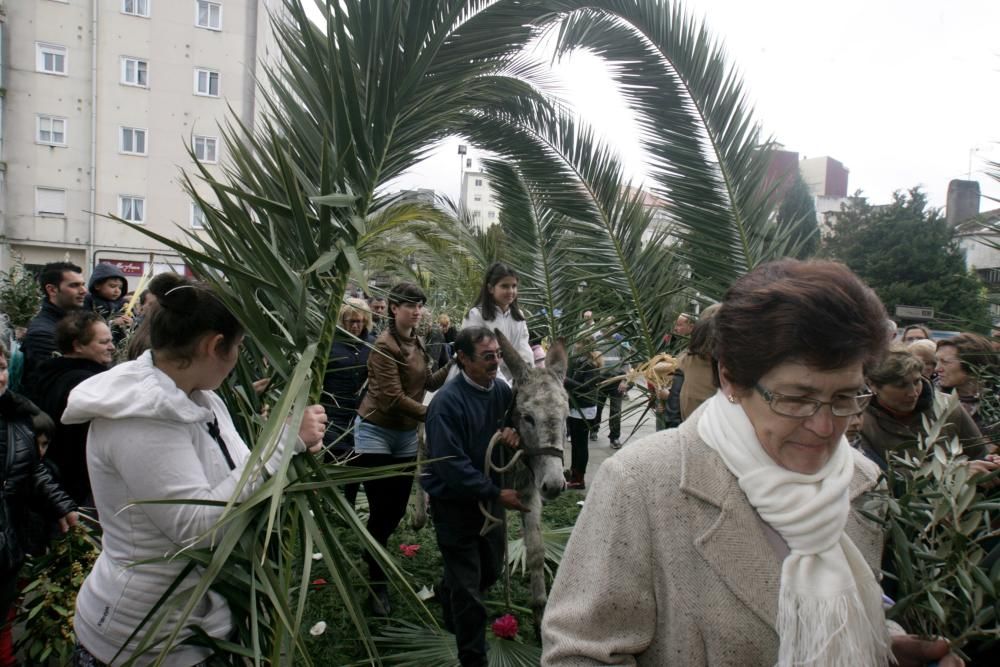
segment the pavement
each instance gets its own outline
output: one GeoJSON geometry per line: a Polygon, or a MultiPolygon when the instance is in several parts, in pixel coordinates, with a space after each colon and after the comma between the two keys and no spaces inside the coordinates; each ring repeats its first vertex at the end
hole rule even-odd
{"type": "MultiPolygon", "coordinates": [[[[621,433],[622,450],[611,449],[608,428],[609,406],[605,404],[597,440],[589,441],[589,461],[587,467],[586,479],[588,483],[595,475],[601,464],[619,451],[623,451],[629,444],[649,435],[655,433],[655,419],[652,410],[646,411],[647,395],[637,390],[633,390],[624,398],[622,409],[623,415],[621,433]]],[[[569,467],[571,458],[569,441],[566,442],[565,466],[569,467]]]]}

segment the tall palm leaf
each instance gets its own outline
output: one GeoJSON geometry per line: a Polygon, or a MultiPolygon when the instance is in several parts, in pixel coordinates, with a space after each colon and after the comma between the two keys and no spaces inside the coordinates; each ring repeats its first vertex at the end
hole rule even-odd
{"type": "Polygon", "coordinates": [[[611,72],[636,115],[656,194],[667,202],[667,209],[683,242],[679,247],[700,290],[716,299],[734,279],[762,261],[786,254],[788,231],[772,228],[771,216],[775,203],[773,188],[765,186],[772,141],[762,138],[735,69],[727,63],[724,51],[705,26],[693,19],[678,3],[661,0],[582,0],[558,3],[566,12],[558,23],[558,54],[581,48],[593,52],[611,64],[611,72]]]}
{"type": "MultiPolygon", "coordinates": [[[[326,26],[311,24],[299,0],[286,1],[290,23],[274,23],[281,64],[266,68],[261,94],[264,115],[255,129],[230,120],[223,132],[228,160],[219,179],[199,164],[196,174],[184,177],[187,188],[206,216],[203,236],[189,232],[179,241],[136,228],[177,251],[199,276],[208,281],[245,327],[249,341],[238,372],[244,387],[261,372],[276,379],[269,401],[278,400],[266,425],[255,415],[260,406],[250,391],[232,391],[229,404],[243,411],[242,425],[258,456],[287,417],[293,422],[307,399],[319,398],[328,353],[336,331],[337,315],[349,275],[362,276],[360,257],[378,247],[377,239],[419,220],[433,220],[440,212],[414,199],[386,194],[382,187],[420,159],[437,140],[452,132],[455,118],[487,100],[528,98],[545,103],[530,82],[518,80],[508,71],[515,54],[536,32],[516,12],[495,10],[486,2],[333,1],[320,4],[326,26]]],[[[198,597],[210,588],[225,592],[244,632],[241,639],[258,661],[281,662],[308,658],[302,645],[300,624],[313,544],[320,547],[359,637],[374,661],[378,656],[351,582],[360,580],[351,556],[337,545],[337,525],[346,525],[384,566],[401,590],[409,589],[401,572],[364,530],[336,487],[358,476],[299,457],[289,461],[249,501],[228,510],[219,526],[230,529],[213,553],[184,552],[201,566],[195,587],[164,598],[143,631],[151,638],[173,608],[182,612],[170,627],[180,628],[198,597]]],[[[179,635],[173,631],[163,650],[179,635]]]]}

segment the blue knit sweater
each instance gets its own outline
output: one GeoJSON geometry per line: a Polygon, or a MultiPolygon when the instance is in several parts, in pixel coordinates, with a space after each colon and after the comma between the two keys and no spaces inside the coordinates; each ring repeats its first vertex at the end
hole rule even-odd
{"type": "MultiPolygon", "coordinates": [[[[425,425],[428,459],[451,457],[427,465],[420,484],[434,498],[451,499],[489,500],[498,497],[500,489],[492,478],[484,473],[485,455],[490,439],[503,424],[506,411],[512,400],[512,390],[506,383],[495,380],[489,390],[476,387],[460,373],[436,393],[428,408],[425,425]]],[[[500,453],[500,447],[494,447],[494,459],[500,453]]]]}

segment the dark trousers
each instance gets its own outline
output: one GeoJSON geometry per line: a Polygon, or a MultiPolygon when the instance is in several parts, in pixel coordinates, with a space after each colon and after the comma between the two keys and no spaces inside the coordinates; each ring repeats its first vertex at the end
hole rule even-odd
{"type": "MultiPolygon", "coordinates": [[[[383,547],[387,546],[388,540],[399,524],[405,514],[413,482],[412,472],[404,476],[397,476],[363,482],[369,505],[369,520],[367,524],[367,530],[383,547]]],[[[360,467],[376,467],[415,462],[415,457],[396,458],[386,454],[361,454],[351,463],[360,467]]],[[[363,556],[368,565],[370,582],[385,583],[385,575],[383,569],[366,550],[363,556]]]]}
{"type": "Polygon", "coordinates": [[[606,401],[609,405],[609,417],[608,422],[609,434],[609,438],[613,440],[618,440],[621,436],[621,413],[623,396],[617,392],[617,385],[606,389],[602,389],[598,396],[597,411],[596,417],[590,422],[591,431],[598,432],[602,417],[603,409],[606,401]]]}
{"type": "Polygon", "coordinates": [[[585,473],[589,459],[589,424],[587,420],[570,416],[567,420],[567,429],[570,435],[571,443],[571,469],[579,472],[581,476],[585,473]]]}
{"type": "MultiPolygon", "coordinates": [[[[455,634],[460,663],[464,667],[483,667],[487,665],[485,633],[487,611],[483,601],[483,593],[496,582],[503,568],[504,541],[506,537],[505,525],[495,527],[484,536],[478,535],[484,521],[476,500],[446,500],[431,498],[431,506],[434,526],[444,568],[443,580],[438,584],[437,595],[442,605],[445,628],[455,634]]],[[[493,501],[490,511],[495,516],[503,516],[502,505],[493,501]]]]}

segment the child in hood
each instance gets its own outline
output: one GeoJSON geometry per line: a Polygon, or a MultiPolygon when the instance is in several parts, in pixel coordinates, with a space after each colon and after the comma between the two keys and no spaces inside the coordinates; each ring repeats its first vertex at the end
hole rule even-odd
{"type": "Polygon", "coordinates": [[[131,326],[133,320],[123,312],[126,304],[126,296],[128,289],[127,279],[123,273],[117,266],[106,263],[100,263],[95,267],[88,284],[88,293],[84,302],[84,308],[98,313],[107,321],[112,330],[116,345],[123,339],[131,326]]]}

